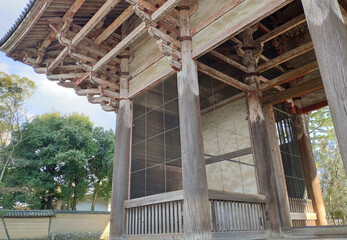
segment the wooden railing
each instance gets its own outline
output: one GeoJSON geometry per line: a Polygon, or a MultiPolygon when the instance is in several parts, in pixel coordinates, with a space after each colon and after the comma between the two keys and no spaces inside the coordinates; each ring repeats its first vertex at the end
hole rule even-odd
{"type": "Polygon", "coordinates": [[[316,226],[316,222],[317,216],[316,218],[316,213],[314,213],[312,202],[310,199],[289,198],[289,202],[292,221],[293,227],[299,227],[316,226]]]}
{"type": "Polygon", "coordinates": [[[209,194],[211,207],[212,229],[213,232],[223,232],[246,231],[250,231],[265,230],[265,206],[266,200],[265,196],[261,195],[243,194],[209,190],[209,194]]]}
{"type": "MultiPolygon", "coordinates": [[[[132,235],[163,234],[178,234],[184,232],[183,213],[183,191],[177,191],[149,196],[126,201],[124,205],[126,212],[126,235],[132,235]]],[[[266,200],[264,195],[257,195],[243,194],[209,190],[210,203],[211,209],[211,226],[213,232],[255,231],[265,229],[265,206],[266,200]]]]}

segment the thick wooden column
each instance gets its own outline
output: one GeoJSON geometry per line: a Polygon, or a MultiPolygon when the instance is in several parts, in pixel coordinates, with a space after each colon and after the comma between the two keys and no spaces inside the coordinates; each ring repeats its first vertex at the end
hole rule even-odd
{"type": "Polygon", "coordinates": [[[274,234],[278,234],[280,231],[280,219],[278,209],[278,205],[276,193],[275,182],[271,160],[271,154],[268,140],[265,120],[263,110],[260,103],[261,93],[259,90],[260,79],[257,70],[256,60],[253,54],[253,29],[247,28],[242,34],[245,55],[243,60],[244,64],[247,68],[248,73],[245,78],[245,82],[249,85],[250,90],[247,94],[248,110],[249,114],[248,117],[250,129],[251,143],[253,152],[253,156],[258,180],[258,185],[260,193],[265,195],[267,199],[267,216],[270,228],[274,234]]]}
{"type": "Polygon", "coordinates": [[[276,126],[275,118],[273,108],[271,104],[269,104],[264,106],[264,112],[266,124],[268,140],[271,153],[272,165],[273,165],[277,194],[278,203],[279,207],[279,212],[281,220],[281,224],[282,228],[288,228],[292,227],[292,222],[290,214],[290,209],[287,189],[286,184],[284,171],[277,133],[276,126]]]}
{"type": "Polygon", "coordinates": [[[177,74],[180,123],[181,150],[182,164],[184,204],[184,232],[186,240],[200,240],[211,239],[210,207],[209,206],[208,191],[204,156],[203,141],[201,129],[201,121],[199,96],[198,75],[196,61],[192,59],[192,46],[189,16],[189,9],[184,6],[180,6],[180,29],[182,41],[181,40],[182,66],[181,70],[177,74]]]}
{"type": "Polygon", "coordinates": [[[325,208],[321,192],[321,190],[314,158],[312,150],[311,142],[309,134],[308,120],[308,116],[302,113],[298,113],[294,119],[294,126],[296,131],[301,162],[305,181],[307,190],[308,198],[312,200],[313,207],[315,212],[317,216],[317,225],[327,225],[326,215],[325,208]]]}
{"type": "MultiPolygon", "coordinates": [[[[129,174],[129,169],[131,145],[131,137],[132,115],[131,101],[128,98],[128,64],[129,62],[128,51],[124,51],[121,57],[120,70],[121,68],[120,79],[120,94],[119,107],[117,113],[116,133],[115,144],[115,151],[113,171],[112,190],[111,215],[110,218],[110,240],[122,239],[122,236],[125,232],[125,211],[123,206],[124,200],[128,200],[129,174]]],[[[125,30],[122,29],[122,35],[125,35],[125,30]]]]}
{"type": "Polygon", "coordinates": [[[302,0],[302,2],[313,44],[323,82],[324,87],[331,113],[340,150],[344,164],[345,170],[347,174],[347,97],[347,72],[346,68],[347,64],[347,32],[337,0],[302,0]]]}

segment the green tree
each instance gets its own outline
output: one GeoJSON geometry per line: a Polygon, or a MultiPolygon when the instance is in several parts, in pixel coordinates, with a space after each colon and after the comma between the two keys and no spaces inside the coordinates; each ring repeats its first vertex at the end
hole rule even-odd
{"type": "MultiPolygon", "coordinates": [[[[10,145],[14,131],[18,130],[22,122],[28,121],[25,115],[25,110],[23,106],[24,101],[30,97],[34,91],[36,87],[34,82],[24,77],[21,77],[17,75],[9,75],[0,71],[0,167],[1,171],[0,178],[0,182],[2,182],[9,164],[11,164],[12,156],[16,146],[14,143],[10,145]]],[[[17,138],[17,142],[20,140],[17,138]]]]}
{"type": "Polygon", "coordinates": [[[92,130],[93,126],[89,119],[85,115],[72,114],[68,116],[62,116],[57,113],[51,113],[35,118],[32,122],[25,124],[22,130],[15,132],[13,144],[18,144],[15,153],[14,165],[11,170],[11,176],[6,181],[8,185],[20,187],[27,190],[26,199],[32,208],[37,208],[40,201],[40,208],[52,209],[53,198],[61,198],[72,204],[71,205],[72,210],[76,208],[77,199],[83,197],[88,188],[86,163],[88,158],[92,152],[92,130]],[[24,137],[25,141],[19,139],[24,137]]]}
{"type": "Polygon", "coordinates": [[[91,186],[93,190],[93,195],[92,200],[91,211],[95,211],[95,202],[98,197],[103,197],[106,201],[111,197],[112,183],[113,150],[114,148],[114,134],[112,130],[106,131],[101,127],[97,127],[93,129],[93,155],[89,158],[88,162],[88,166],[91,186]]]}
{"type": "Polygon", "coordinates": [[[327,107],[314,112],[310,116],[310,124],[311,136],[313,144],[312,145],[318,170],[322,192],[327,214],[330,219],[341,219],[346,220],[347,212],[347,180],[344,169],[342,159],[340,154],[331,116],[328,106],[327,107]]]}

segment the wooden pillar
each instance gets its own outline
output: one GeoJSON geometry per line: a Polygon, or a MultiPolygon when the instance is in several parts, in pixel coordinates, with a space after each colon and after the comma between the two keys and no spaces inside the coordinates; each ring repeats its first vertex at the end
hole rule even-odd
{"type": "Polygon", "coordinates": [[[311,145],[311,142],[309,134],[308,119],[308,115],[301,113],[295,115],[294,121],[294,125],[296,132],[297,138],[302,167],[308,195],[308,198],[312,200],[313,208],[317,216],[317,225],[327,225],[326,214],[319,181],[316,167],[311,145]]]}
{"type": "MultiPolygon", "coordinates": [[[[110,220],[110,240],[122,239],[122,236],[125,232],[125,211],[123,206],[124,200],[128,200],[129,174],[129,169],[131,145],[132,110],[131,106],[131,102],[128,98],[128,66],[129,60],[128,51],[124,51],[121,56],[120,71],[121,69],[120,78],[120,95],[119,106],[117,114],[114,162],[113,168],[112,191],[111,213],[110,220]]],[[[122,35],[125,36],[125,31],[122,27],[122,35]]]]}
{"type": "Polygon", "coordinates": [[[244,58],[243,60],[244,64],[247,68],[248,73],[245,78],[245,82],[249,85],[250,90],[247,94],[248,111],[249,113],[248,117],[250,129],[251,143],[253,152],[253,156],[258,180],[258,185],[260,193],[265,195],[267,199],[267,216],[270,229],[274,234],[278,234],[280,231],[280,219],[278,209],[278,205],[272,164],[271,161],[271,154],[267,136],[266,125],[263,110],[260,103],[261,93],[259,90],[260,79],[257,70],[256,60],[253,54],[254,47],[253,44],[253,37],[252,37],[254,30],[249,28],[242,33],[244,54],[244,58]]]}
{"type": "Polygon", "coordinates": [[[290,209],[287,189],[286,184],[284,171],[277,133],[276,126],[275,118],[273,108],[271,104],[269,104],[264,106],[264,111],[266,123],[267,133],[271,155],[272,163],[274,171],[275,182],[276,186],[278,203],[279,207],[279,213],[281,220],[281,224],[282,228],[288,228],[292,227],[292,222],[290,214],[290,209]]]}
{"type": "Polygon", "coordinates": [[[196,61],[192,59],[192,46],[189,15],[189,8],[185,6],[180,6],[180,29],[182,41],[181,40],[182,66],[181,70],[177,74],[178,92],[180,123],[181,151],[182,161],[183,192],[184,198],[184,234],[186,240],[204,240],[211,239],[211,234],[210,211],[207,182],[204,156],[203,141],[201,129],[201,120],[199,95],[198,76],[196,61]]]}
{"type": "Polygon", "coordinates": [[[347,101],[347,73],[346,69],[347,63],[347,32],[337,0],[302,0],[303,6],[318,63],[326,95],[330,109],[341,154],[343,160],[346,173],[347,174],[347,101]]]}

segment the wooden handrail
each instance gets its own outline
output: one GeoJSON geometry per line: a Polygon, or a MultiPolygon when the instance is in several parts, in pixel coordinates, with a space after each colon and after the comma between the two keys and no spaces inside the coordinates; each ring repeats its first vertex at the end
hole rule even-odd
{"type": "MultiPolygon", "coordinates": [[[[180,191],[176,191],[158,194],[129,200],[124,201],[124,208],[130,208],[143,206],[162,203],[166,202],[179,201],[183,200],[183,190],[178,190],[180,191]]],[[[250,194],[245,194],[232,192],[213,190],[208,190],[209,194],[209,200],[218,200],[233,201],[242,202],[257,203],[261,203],[266,204],[266,198],[264,195],[250,194]]]]}

